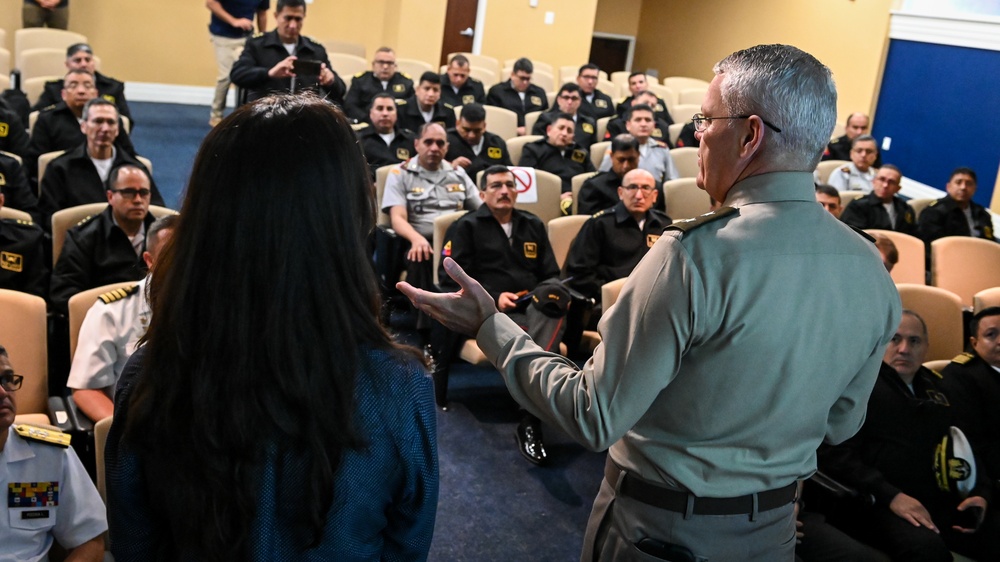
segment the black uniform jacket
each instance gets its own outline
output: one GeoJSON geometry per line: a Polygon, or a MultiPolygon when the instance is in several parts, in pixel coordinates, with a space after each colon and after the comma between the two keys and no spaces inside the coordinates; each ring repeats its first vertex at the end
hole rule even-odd
{"type": "MultiPolygon", "coordinates": [[[[124,83],[95,71],[95,85],[98,92],[98,96],[112,103],[117,107],[119,114],[130,119],[134,128],[135,123],[130,112],[125,96],[124,83]]],[[[58,104],[62,100],[63,78],[47,81],[37,103],[32,107],[32,111],[41,110],[49,106],[58,104]]]]}
{"type": "MultiPolygon", "coordinates": [[[[585,181],[582,186],[578,195],[577,214],[591,215],[614,206],[620,201],[617,190],[622,182],[622,177],[617,175],[614,171],[600,172],[585,181]]],[[[653,208],[659,211],[664,211],[664,197],[662,191],[662,184],[656,181],[657,199],[653,208]]]]}
{"type": "Polygon", "coordinates": [[[571,246],[565,264],[564,278],[572,278],[568,285],[593,299],[601,299],[601,286],[608,282],[628,276],[672,221],[666,214],[653,209],[647,211],[642,229],[620,201],[614,207],[598,212],[585,222],[571,246]]]}
{"type": "Polygon", "coordinates": [[[974,352],[958,355],[943,371],[942,387],[954,406],[957,424],[963,431],[969,440],[976,455],[992,479],[997,480],[1000,476],[1000,373],[974,352]]]}
{"type": "Polygon", "coordinates": [[[464,85],[459,88],[457,94],[451,84],[450,79],[446,72],[441,75],[441,101],[447,106],[456,107],[473,103],[484,103],[486,95],[483,83],[475,78],[469,77],[464,85]]]}
{"type": "Polygon", "coordinates": [[[23,157],[27,154],[29,146],[29,137],[26,131],[25,125],[16,112],[5,107],[0,107],[0,150],[12,153],[23,157]]]}
{"type": "MultiPolygon", "coordinates": [[[[49,225],[52,214],[63,209],[83,204],[107,202],[106,185],[102,182],[97,170],[86,151],[86,145],[83,144],[52,160],[49,164],[41,184],[41,194],[38,204],[38,220],[44,225],[49,225]]],[[[145,166],[131,155],[121,150],[116,150],[112,167],[127,163],[144,170],[150,177],[151,194],[150,204],[164,206],[164,200],[151,176],[145,166]]]]}
{"type": "Polygon", "coordinates": [[[892,230],[914,236],[919,236],[916,215],[912,207],[899,197],[894,197],[892,203],[897,216],[897,224],[893,226],[881,200],[872,192],[849,203],[841,215],[841,220],[848,225],[861,229],[871,229],[892,230]]]}
{"type": "MultiPolygon", "coordinates": [[[[654,108],[654,118],[661,120],[669,125],[675,122],[666,107],[665,101],[657,97],[657,102],[654,108]]],[[[617,113],[619,117],[624,117],[626,111],[632,106],[634,96],[628,96],[620,101],[617,106],[617,113]]],[[[691,116],[683,116],[684,120],[691,116]]]]}
{"type": "Polygon", "coordinates": [[[379,167],[400,163],[415,155],[414,135],[411,131],[402,129],[397,124],[394,130],[395,136],[388,146],[378,133],[374,126],[365,123],[365,127],[356,133],[363,151],[373,174],[379,167]]]}
{"type": "MultiPolygon", "coordinates": [[[[496,301],[502,292],[516,293],[526,290],[531,291],[544,280],[558,276],[559,269],[549,242],[545,225],[539,218],[529,212],[514,209],[512,232],[510,240],[485,203],[475,211],[471,211],[451,225],[446,233],[443,251],[444,257],[450,256],[482,284],[496,301]]],[[[444,272],[442,264],[439,277],[443,289],[447,291],[457,290],[459,286],[444,272]]]]}
{"type": "Polygon", "coordinates": [[[5,199],[3,205],[10,208],[26,212],[35,217],[38,211],[37,207],[38,201],[35,190],[30,187],[22,165],[16,159],[4,154],[0,154],[0,187],[5,199]]]}
{"type": "MultiPolygon", "coordinates": [[[[79,146],[86,141],[86,135],[82,132],[80,123],[72,111],[63,101],[56,105],[40,112],[31,135],[31,140],[27,155],[24,160],[25,171],[31,182],[37,183],[37,160],[40,155],[53,151],[64,150],[70,150],[79,146]]],[[[136,152],[128,134],[119,119],[119,132],[114,144],[119,151],[124,151],[134,156],[136,152]]]]}
{"type": "Polygon", "coordinates": [[[398,100],[405,100],[414,95],[413,83],[408,74],[397,72],[387,81],[387,87],[383,88],[381,82],[371,70],[355,74],[345,100],[344,109],[348,116],[358,120],[365,120],[369,113],[369,105],[376,94],[383,92],[389,92],[398,100]]]}
{"type": "MultiPolygon", "coordinates": [[[[667,144],[671,148],[675,148],[669,139],[669,124],[659,118],[655,118],[655,126],[653,131],[651,137],[667,144]]],[[[616,117],[608,122],[604,140],[612,140],[616,135],[627,133],[627,131],[624,120],[620,117],[616,117]]]]}
{"type": "Polygon", "coordinates": [[[583,97],[579,111],[582,114],[595,120],[616,115],[616,111],[614,103],[611,97],[597,89],[595,89],[592,102],[588,100],[588,95],[581,93],[583,97]]]}
{"type": "MultiPolygon", "coordinates": [[[[233,65],[230,75],[232,82],[248,91],[247,101],[252,101],[275,92],[291,92],[293,78],[273,78],[268,75],[269,70],[289,56],[275,30],[249,38],[240,57],[233,65]]],[[[320,86],[318,76],[294,76],[295,92],[310,90],[338,105],[343,107],[346,90],[345,83],[338,74],[331,86],[320,86]]],[[[300,36],[294,55],[299,59],[322,62],[336,74],[332,67],[324,47],[305,36],[300,36]]]]}
{"type": "Polygon", "coordinates": [[[548,143],[548,139],[544,138],[524,145],[519,166],[530,167],[541,169],[559,176],[562,180],[562,192],[571,192],[571,177],[582,173],[596,171],[588,150],[574,143],[565,149],[559,149],[548,143]]]}
{"type": "MultiPolygon", "coordinates": [[[[927,206],[921,213],[918,221],[920,234],[927,243],[946,236],[972,236],[964,212],[950,196],[945,196],[927,206]]],[[[972,216],[974,225],[979,232],[978,237],[995,241],[991,216],[986,209],[974,202],[970,202],[972,216]]]]}
{"type": "MultiPolygon", "coordinates": [[[[417,133],[422,125],[426,123],[415,96],[412,96],[405,101],[405,103],[397,104],[397,112],[398,116],[397,124],[403,128],[417,133]]],[[[455,127],[456,120],[454,110],[446,107],[440,100],[434,105],[431,122],[440,124],[446,131],[455,127]]]]}
{"type": "Polygon", "coordinates": [[[48,291],[49,261],[46,257],[44,232],[32,222],[12,219],[0,219],[0,288],[28,293],[45,298],[48,291]]]}
{"type": "MultiPolygon", "coordinates": [[[[54,308],[63,313],[67,312],[68,299],[78,292],[107,284],[141,279],[146,273],[144,263],[134,249],[126,234],[115,223],[110,205],[103,212],[88,218],[67,231],[65,243],[52,274],[50,299],[54,308]]],[[[147,230],[156,219],[150,214],[146,214],[145,225],[147,230]]]]}
{"type": "MultiPolygon", "coordinates": [[[[575,123],[574,134],[574,140],[576,144],[584,148],[588,148],[597,141],[596,128],[596,122],[591,118],[578,113],[575,123]]],[[[532,129],[531,134],[536,135],[545,135],[547,127],[555,120],[558,113],[550,110],[551,111],[542,112],[532,129]]]]}
{"type": "Polygon", "coordinates": [[[475,181],[477,173],[493,165],[499,165],[512,166],[510,155],[505,141],[497,135],[489,132],[484,132],[482,148],[478,156],[474,153],[473,148],[453,129],[448,132],[449,147],[446,158],[449,162],[463,156],[471,160],[471,165],[465,169],[467,175],[475,181]]]}
{"type": "Polygon", "coordinates": [[[535,111],[543,111],[549,108],[547,96],[541,87],[531,84],[525,93],[523,102],[509,80],[495,85],[491,87],[486,97],[486,104],[501,107],[515,112],[518,117],[517,125],[520,127],[524,126],[524,114],[535,111]]]}

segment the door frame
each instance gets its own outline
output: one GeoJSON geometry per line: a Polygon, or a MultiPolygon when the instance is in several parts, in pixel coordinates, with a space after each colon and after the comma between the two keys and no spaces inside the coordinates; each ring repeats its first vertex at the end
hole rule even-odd
{"type": "MultiPolygon", "coordinates": [[[[610,33],[598,32],[594,31],[591,36],[606,39],[623,40],[628,42],[628,49],[625,70],[631,72],[633,63],[636,39],[636,37],[634,36],[610,33]]],[[[481,2],[485,2],[485,0],[481,0],[481,2]]]]}

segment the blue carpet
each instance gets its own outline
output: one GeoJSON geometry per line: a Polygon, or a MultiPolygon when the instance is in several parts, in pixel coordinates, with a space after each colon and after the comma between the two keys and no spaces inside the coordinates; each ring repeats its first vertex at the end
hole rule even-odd
{"type": "Polygon", "coordinates": [[[138,153],[150,159],[153,165],[153,175],[167,206],[174,209],[179,209],[182,194],[188,180],[196,152],[203,139],[210,129],[207,124],[209,112],[208,106],[130,102],[129,106],[137,124],[131,136],[138,153]]]}

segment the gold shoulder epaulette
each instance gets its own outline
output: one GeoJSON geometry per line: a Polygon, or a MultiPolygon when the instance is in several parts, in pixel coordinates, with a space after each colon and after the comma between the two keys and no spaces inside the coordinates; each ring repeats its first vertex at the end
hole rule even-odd
{"type": "Polygon", "coordinates": [[[399,72],[400,75],[407,79],[412,81],[412,80],[411,76],[407,73],[403,72],[399,72]]]}
{"type": "Polygon", "coordinates": [[[591,218],[597,218],[605,214],[606,212],[606,208],[605,210],[601,210],[591,216],[591,218]]]}
{"type": "Polygon", "coordinates": [[[927,371],[928,371],[937,378],[940,379],[944,379],[943,375],[936,370],[928,368],[927,367],[927,371]]]}
{"type": "Polygon", "coordinates": [[[52,104],[50,105],[45,107],[40,111],[50,110],[56,107],[56,104],[52,104]]]}
{"type": "Polygon", "coordinates": [[[363,76],[368,72],[366,71],[360,71],[354,75],[354,78],[359,78],[363,76]]]}
{"type": "Polygon", "coordinates": [[[680,220],[674,222],[664,230],[679,230],[686,233],[700,226],[724,217],[739,213],[736,208],[726,206],[694,218],[680,220]]]}
{"type": "Polygon", "coordinates": [[[94,215],[90,215],[78,222],[76,226],[79,226],[85,224],[99,215],[95,214],[94,215]]]}
{"type": "Polygon", "coordinates": [[[962,364],[966,364],[970,362],[974,357],[971,353],[965,352],[960,354],[952,359],[952,363],[962,364]]]}
{"type": "Polygon", "coordinates": [[[445,108],[452,109],[453,111],[454,107],[452,104],[447,103],[443,103],[443,105],[445,108]]]}
{"type": "Polygon", "coordinates": [[[17,219],[15,224],[27,226],[31,226],[34,224],[31,220],[17,219]]]}
{"type": "Polygon", "coordinates": [[[98,300],[102,301],[105,305],[125,298],[138,292],[138,284],[125,288],[121,288],[113,290],[98,296],[98,300]]]}
{"type": "Polygon", "coordinates": [[[405,99],[401,99],[397,98],[396,100],[395,98],[395,103],[399,106],[407,105],[407,101],[405,99]]]}
{"type": "Polygon", "coordinates": [[[849,166],[845,166],[841,168],[840,167],[840,171],[845,173],[849,173],[850,171],[850,170],[849,166]]]}
{"type": "Polygon", "coordinates": [[[360,131],[366,129],[370,125],[366,122],[361,122],[353,124],[351,126],[354,131],[360,131]]]}
{"type": "Polygon", "coordinates": [[[262,36],[266,33],[262,31],[257,31],[259,32],[254,33],[252,37],[255,38],[257,38],[262,36]]]}
{"type": "Polygon", "coordinates": [[[928,204],[928,207],[935,206],[940,201],[939,199],[933,201],[928,204]]]}
{"type": "Polygon", "coordinates": [[[70,446],[71,439],[70,435],[57,430],[44,428],[27,424],[20,424],[15,426],[15,432],[24,439],[65,448],[70,446]]]}

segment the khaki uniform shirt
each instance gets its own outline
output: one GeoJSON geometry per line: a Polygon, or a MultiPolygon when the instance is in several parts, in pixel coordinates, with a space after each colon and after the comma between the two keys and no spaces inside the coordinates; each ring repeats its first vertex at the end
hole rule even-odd
{"type": "Polygon", "coordinates": [[[408,221],[416,231],[430,241],[433,235],[433,222],[436,217],[445,213],[461,210],[476,210],[482,203],[478,190],[462,168],[454,168],[446,161],[442,161],[439,170],[432,172],[422,168],[415,157],[391,169],[387,179],[381,207],[387,214],[392,206],[403,205],[407,206],[408,221]]]}
{"type": "Polygon", "coordinates": [[[872,181],[877,173],[877,168],[871,166],[867,172],[860,172],[852,161],[845,166],[833,171],[829,177],[828,184],[834,187],[839,191],[850,190],[859,190],[867,194],[873,191],[872,181]]]}

